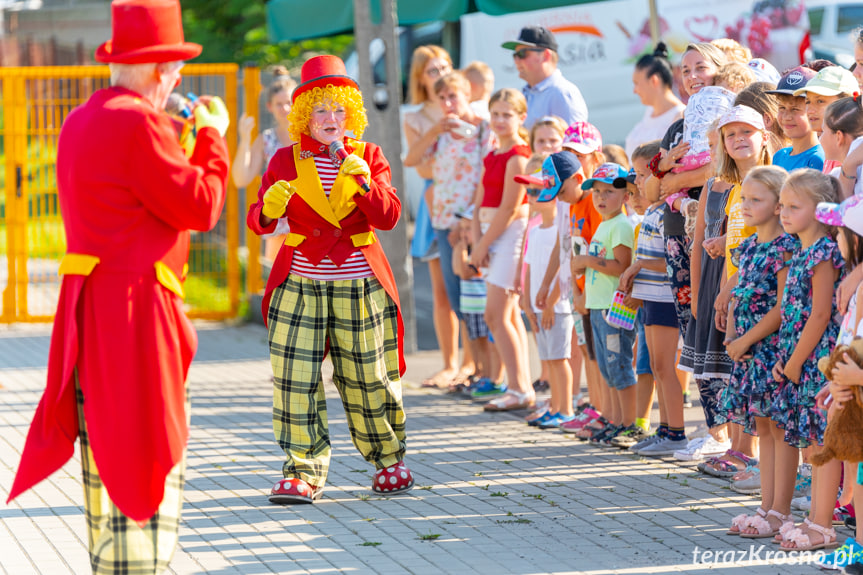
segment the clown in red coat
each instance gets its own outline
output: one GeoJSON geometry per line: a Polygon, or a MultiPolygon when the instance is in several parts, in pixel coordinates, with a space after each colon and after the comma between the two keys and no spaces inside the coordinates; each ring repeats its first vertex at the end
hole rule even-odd
{"type": "Polygon", "coordinates": [[[207,231],[216,225],[224,204],[229,153],[222,135],[228,124],[227,110],[218,98],[196,110],[197,144],[187,159],[170,119],[163,111],[168,94],[179,84],[182,61],[200,54],[200,45],[184,43],[177,0],[123,0],[112,3],[113,39],[97,50],[97,59],[112,64],[112,87],[98,91],[66,117],[59,137],[57,163],[58,193],[69,250],[61,263],[62,284],[51,342],[47,387],[36,412],[10,495],[10,500],[49,476],[73,455],[73,442],[80,436],[93,573],[112,572],[157,573],[166,568],[175,547],[182,495],[182,470],[189,431],[185,381],[197,344],[196,333],[183,312],[184,281],[189,248],[190,230],[207,231]]]}
{"type": "Polygon", "coordinates": [[[346,137],[348,129],[359,138],[367,123],[361,94],[355,82],[346,76],[344,63],[332,55],[312,58],[303,65],[301,82],[292,95],[291,130],[297,144],[277,151],[263,178],[257,202],[250,207],[247,220],[249,228],[260,235],[274,231],[278,218],[286,216],[291,229],[276,259],[266,289],[262,312],[268,324],[271,361],[275,378],[273,421],[275,438],[286,455],[282,479],[271,489],[270,502],[281,504],[314,502],[322,493],[329,467],[330,445],[321,366],[328,353],[334,365],[333,380],[342,398],[353,442],[364,458],[376,468],[372,490],[387,495],[402,493],[413,487],[413,478],[405,463],[405,421],[400,380],[405,368],[402,350],[403,330],[396,283],[374,230],[392,230],[401,215],[401,204],[390,182],[390,167],[378,146],[346,137]],[[330,145],[343,145],[346,158],[331,157],[330,145]]]}

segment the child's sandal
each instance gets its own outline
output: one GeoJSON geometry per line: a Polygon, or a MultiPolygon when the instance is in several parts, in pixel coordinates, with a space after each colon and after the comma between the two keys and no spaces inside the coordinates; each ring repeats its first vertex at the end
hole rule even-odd
{"type": "Polygon", "coordinates": [[[785,534],[781,547],[784,551],[813,551],[823,549],[832,549],[839,546],[836,536],[836,532],[832,527],[827,528],[812,522],[808,518],[804,519],[803,527],[822,535],[822,542],[812,544],[810,534],[803,531],[803,528],[796,528],[792,529],[785,534]],[[793,547],[784,545],[787,543],[795,545],[793,547]]]}
{"type": "Polygon", "coordinates": [[[758,517],[765,518],[768,512],[759,506],[756,511],[756,515],[741,514],[733,518],[731,526],[726,533],[728,535],[740,535],[742,530],[749,525],[750,518],[758,517]]]}
{"type": "Polygon", "coordinates": [[[785,524],[789,524],[793,527],[792,515],[784,515],[775,510],[771,509],[764,517],[760,517],[756,516],[751,518],[746,527],[755,529],[757,533],[740,533],[740,538],[755,539],[769,538],[773,537],[780,532],[785,524]],[[773,517],[779,520],[781,524],[779,528],[774,528],[770,523],[768,517],[773,517]]]}

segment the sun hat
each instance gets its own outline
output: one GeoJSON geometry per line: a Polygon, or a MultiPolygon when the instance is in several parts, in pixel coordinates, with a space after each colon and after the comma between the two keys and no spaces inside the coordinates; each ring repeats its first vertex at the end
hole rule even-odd
{"type": "Polygon", "coordinates": [[[612,162],[608,162],[599,166],[590,178],[584,181],[581,186],[583,190],[588,190],[593,187],[595,182],[602,182],[610,185],[614,185],[615,180],[627,177],[628,173],[623,167],[618,164],[612,162]]]}
{"type": "Polygon", "coordinates": [[[806,85],[798,89],[794,92],[794,96],[802,96],[809,92],[825,96],[836,96],[844,93],[850,95],[859,92],[859,87],[856,79],[851,72],[838,66],[828,66],[818,71],[814,77],[808,81],[806,85]]]}
{"type": "Polygon", "coordinates": [[[780,79],[775,90],[766,91],[765,93],[770,94],[796,96],[795,92],[806,85],[816,74],[816,72],[804,66],[797,66],[791,70],[780,79]]]}
{"type": "Polygon", "coordinates": [[[733,107],[720,117],[717,130],[731,123],[740,122],[747,124],[754,127],[759,130],[765,130],[765,126],[763,116],[751,107],[743,105],[738,105],[733,107]]]}
{"type": "Polygon", "coordinates": [[[577,121],[568,127],[565,132],[562,147],[571,149],[577,153],[586,154],[594,152],[602,148],[602,138],[598,129],[593,125],[588,122],[581,121],[577,121]]]}
{"type": "Polygon", "coordinates": [[[180,4],[177,0],[116,0],[111,4],[112,26],[112,38],[102,44],[97,48],[94,56],[97,61],[105,63],[131,64],[160,63],[187,60],[198,56],[202,50],[202,45],[184,42],[180,4]]]}
{"type": "Polygon", "coordinates": [[[503,43],[502,47],[506,49],[514,50],[520,45],[549,49],[556,52],[558,51],[558,44],[552,32],[545,28],[540,26],[527,26],[521,29],[517,40],[503,43]]]}

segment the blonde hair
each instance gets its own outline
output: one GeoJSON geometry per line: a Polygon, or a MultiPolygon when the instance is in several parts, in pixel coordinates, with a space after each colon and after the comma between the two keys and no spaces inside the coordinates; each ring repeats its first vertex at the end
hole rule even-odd
{"type": "Polygon", "coordinates": [[[775,154],[780,149],[786,147],[786,137],[782,128],[777,119],[778,109],[778,101],[767,91],[776,89],[776,85],[766,82],[755,82],[746,87],[735,99],[734,105],[745,105],[752,108],[764,116],[768,116],[771,120],[768,130],[771,153],[775,154]]]}
{"type": "Polygon", "coordinates": [[[688,44],[684,52],[694,51],[698,53],[704,58],[710,61],[716,66],[717,70],[728,63],[728,58],[724,52],[712,43],[704,42],[692,43],[688,44]]]}
{"type": "Polygon", "coordinates": [[[750,181],[757,182],[763,186],[774,195],[775,198],[778,202],[781,189],[788,178],[788,174],[783,168],[772,165],[764,165],[752,169],[743,181],[750,181]]]}
{"type": "MultiPolygon", "coordinates": [[[[513,107],[515,111],[518,115],[523,115],[527,113],[527,105],[525,97],[520,91],[510,88],[503,88],[494,93],[489,100],[489,111],[491,106],[498,102],[503,102],[513,107]]],[[[526,141],[530,138],[528,132],[522,125],[518,131],[519,136],[526,141]]]]}
{"type": "Polygon", "coordinates": [[[345,126],[346,131],[351,131],[356,138],[360,138],[368,124],[366,112],[361,92],[356,88],[349,86],[335,86],[330,84],[323,88],[315,87],[299,95],[294,102],[291,111],[288,115],[290,137],[294,142],[299,142],[303,134],[310,135],[309,125],[313,109],[319,105],[335,106],[339,105],[343,107],[346,113],[345,126]]]}
{"type": "MultiPolygon", "coordinates": [[[[725,125],[719,131],[719,141],[717,147],[716,173],[717,177],[726,182],[732,184],[741,184],[743,180],[742,175],[735,161],[727,152],[724,139],[724,133],[725,125]]],[[[768,148],[768,136],[765,130],[757,130],[762,134],[763,142],[761,151],[758,158],[758,166],[771,165],[772,157],[768,148]]]]}
{"type": "Polygon", "coordinates": [[[470,84],[466,77],[459,71],[454,71],[439,78],[435,83],[433,87],[435,95],[439,95],[447,87],[453,88],[465,94],[469,95],[471,90],[470,84]]]}
{"type": "Polygon", "coordinates": [[[494,88],[494,74],[490,66],[483,62],[479,61],[472,61],[462,71],[471,84],[475,84],[482,83],[487,94],[490,94],[494,88]]]}
{"type": "Polygon", "coordinates": [[[747,65],[752,58],[752,54],[749,48],[743,46],[738,42],[729,38],[719,38],[711,41],[710,43],[724,52],[728,59],[732,61],[747,65]]]}
{"type": "Polygon", "coordinates": [[[413,52],[409,77],[409,87],[408,85],[409,99],[411,104],[422,104],[431,99],[431,94],[428,94],[423,80],[426,65],[429,61],[437,58],[445,60],[452,68],[452,61],[450,56],[444,49],[439,46],[433,45],[424,45],[416,48],[413,52]]]}
{"type": "Polygon", "coordinates": [[[283,66],[277,65],[272,68],[271,72],[273,79],[267,90],[267,103],[271,103],[274,97],[279,93],[284,92],[291,96],[293,90],[297,87],[297,83],[290,75],[287,68],[283,66]]]}
{"type": "Polygon", "coordinates": [[[784,185],[795,193],[803,197],[807,197],[816,204],[823,202],[833,203],[837,203],[841,197],[838,179],[814,169],[809,168],[795,169],[788,177],[784,185]]]}
{"type": "Polygon", "coordinates": [[[545,116],[535,121],[530,130],[528,140],[529,146],[533,151],[536,133],[540,127],[552,127],[560,136],[562,141],[565,135],[567,126],[564,120],[556,116],[545,116]]]}
{"type": "Polygon", "coordinates": [[[721,67],[714,78],[714,85],[723,85],[728,89],[736,94],[741,92],[747,87],[756,81],[756,77],[752,71],[748,66],[737,61],[732,61],[721,67]]]}
{"type": "Polygon", "coordinates": [[[534,153],[528,160],[525,166],[525,174],[531,174],[541,169],[543,163],[547,156],[547,155],[538,153],[534,153]]]}
{"type": "Polygon", "coordinates": [[[623,147],[615,144],[607,144],[602,147],[602,152],[606,159],[623,167],[624,169],[629,170],[630,166],[629,160],[623,147]]]}

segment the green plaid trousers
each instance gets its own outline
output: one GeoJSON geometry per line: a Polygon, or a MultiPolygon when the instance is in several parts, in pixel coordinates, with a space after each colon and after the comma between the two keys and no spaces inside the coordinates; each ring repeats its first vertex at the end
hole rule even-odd
{"type": "MultiPolygon", "coordinates": [[[[84,413],[84,396],[79,385],[77,370],[75,370],[75,381],[77,401],[86,518],[92,571],[94,575],[147,575],[161,573],[167,568],[173,556],[178,540],[178,531],[183,500],[185,458],[173,468],[166,478],[164,498],[156,514],[142,526],[126,516],[114,505],[100,479],[89,444],[84,413]]],[[[190,413],[187,395],[186,414],[190,413]]]]}
{"type": "Polygon", "coordinates": [[[379,469],[396,464],[403,459],[405,451],[405,421],[399,372],[397,333],[397,307],[375,277],[350,280],[321,281],[290,274],[284,283],[274,290],[268,313],[270,356],[275,379],[273,401],[273,423],[275,439],[287,455],[282,474],[287,478],[299,477],[314,487],[322,487],[326,480],[331,452],[322,374],[322,365],[327,347],[334,367],[334,382],[342,399],[353,443],[367,461],[379,469]]]}

